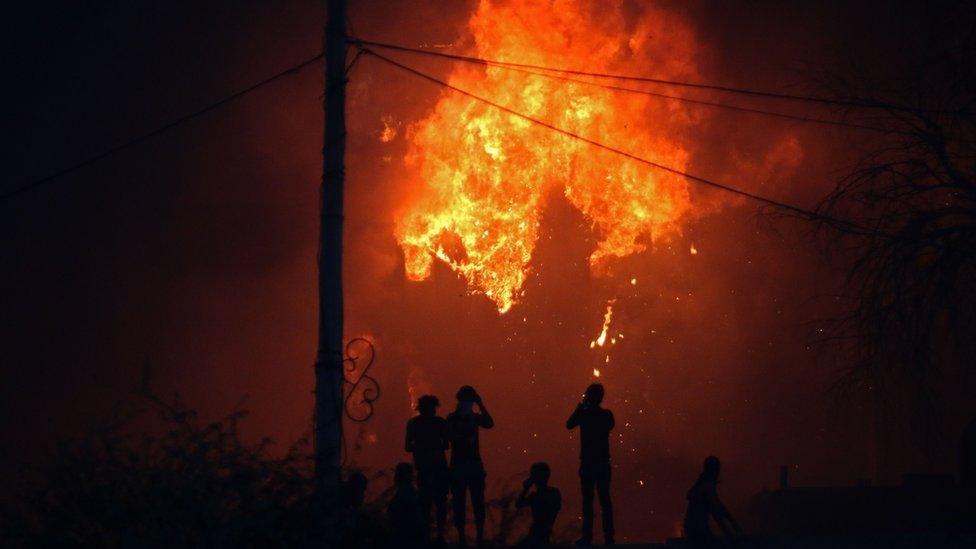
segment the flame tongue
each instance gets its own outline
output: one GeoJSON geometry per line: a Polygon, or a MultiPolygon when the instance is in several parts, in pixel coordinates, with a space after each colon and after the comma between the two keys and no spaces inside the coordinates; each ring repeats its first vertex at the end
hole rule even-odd
{"type": "Polygon", "coordinates": [[[612,319],[613,310],[612,307],[616,299],[612,299],[608,302],[604,318],[601,331],[598,337],[589,344],[591,349],[597,346],[603,347],[606,342],[608,334],[608,330],[612,319]]]}
{"type": "MultiPolygon", "coordinates": [[[[589,261],[597,268],[609,259],[644,251],[647,240],[673,232],[689,207],[686,181],[652,170],[466,97],[445,92],[430,115],[412,128],[407,164],[416,170],[420,192],[404,208],[397,222],[396,235],[405,255],[406,274],[412,281],[428,278],[435,257],[466,278],[471,289],[492,299],[503,314],[517,301],[539,233],[540,210],[547,192],[560,191],[593,222],[601,237],[589,261]],[[456,250],[445,247],[453,239],[456,250]]],[[[649,102],[648,97],[616,94],[608,90],[494,67],[484,68],[457,67],[449,83],[556,126],[605,143],[632,150],[681,170],[686,165],[687,153],[670,140],[661,121],[674,114],[676,107],[649,102]]],[[[624,56],[631,60],[656,29],[647,17],[630,32],[611,36],[593,27],[592,6],[582,1],[532,1],[503,6],[484,0],[469,23],[479,55],[487,58],[552,66],[567,66],[567,59],[585,63],[589,70],[611,70],[624,56]]],[[[613,28],[626,28],[621,19],[616,21],[613,28]]]]}

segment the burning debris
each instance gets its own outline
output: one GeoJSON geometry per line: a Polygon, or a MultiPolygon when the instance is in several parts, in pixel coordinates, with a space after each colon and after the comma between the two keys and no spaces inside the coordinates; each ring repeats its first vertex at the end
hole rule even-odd
{"type": "Polygon", "coordinates": [[[379,135],[380,141],[387,144],[395,139],[398,133],[398,128],[399,124],[397,124],[392,116],[388,115],[381,118],[381,122],[383,123],[383,128],[379,135]]]}
{"type": "Polygon", "coordinates": [[[601,331],[597,338],[590,343],[590,349],[597,347],[595,346],[603,347],[607,340],[609,327],[612,319],[613,309],[612,309],[615,299],[611,299],[608,303],[604,317],[601,331]]]}

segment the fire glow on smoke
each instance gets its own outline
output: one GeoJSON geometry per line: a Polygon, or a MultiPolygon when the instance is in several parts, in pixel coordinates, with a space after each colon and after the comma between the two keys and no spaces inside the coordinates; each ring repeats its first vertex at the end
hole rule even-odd
{"type": "MultiPolygon", "coordinates": [[[[599,239],[590,259],[591,269],[599,274],[611,260],[644,251],[652,241],[675,235],[691,209],[687,181],[557,133],[445,89],[432,112],[409,129],[410,146],[406,161],[420,189],[397,216],[396,237],[405,255],[406,274],[411,281],[427,279],[437,259],[465,277],[471,292],[484,294],[505,314],[518,300],[539,234],[540,213],[548,193],[560,192],[593,223],[599,239]]],[[[491,59],[556,67],[581,68],[597,72],[634,72],[661,77],[688,77],[694,73],[692,39],[649,14],[626,26],[617,14],[599,13],[601,4],[576,0],[517,2],[517,6],[483,0],[468,23],[475,47],[469,54],[491,59]]],[[[448,79],[451,84],[558,127],[683,171],[689,155],[670,133],[673,121],[690,118],[682,104],[499,68],[456,65],[448,79]]]]}

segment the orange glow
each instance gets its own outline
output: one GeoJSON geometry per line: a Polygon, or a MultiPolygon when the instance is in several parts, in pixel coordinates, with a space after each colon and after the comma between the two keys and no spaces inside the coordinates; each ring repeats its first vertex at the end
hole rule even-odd
{"type": "Polygon", "coordinates": [[[397,135],[397,127],[392,117],[388,116],[384,116],[381,121],[382,121],[384,127],[379,136],[381,142],[386,143],[391,142],[397,135]]]}
{"type": "MultiPolygon", "coordinates": [[[[560,192],[591,221],[599,239],[590,257],[590,268],[600,274],[612,260],[644,251],[652,241],[675,235],[691,207],[687,181],[559,134],[460,95],[445,90],[431,113],[408,130],[410,145],[406,160],[418,189],[397,215],[396,237],[404,253],[407,278],[417,281],[429,278],[435,257],[466,278],[470,291],[486,295],[503,314],[518,301],[539,234],[540,213],[549,192],[560,192]]],[[[652,12],[630,27],[599,10],[598,4],[580,0],[530,1],[502,5],[484,0],[468,23],[475,45],[471,54],[498,60],[609,72],[632,72],[635,65],[644,73],[665,77],[693,75],[693,39],[678,21],[663,21],[652,12]]],[[[690,119],[683,105],[499,68],[455,65],[449,83],[561,128],[635,153],[680,170],[685,168],[689,155],[672,134],[672,124],[690,119]]]]}

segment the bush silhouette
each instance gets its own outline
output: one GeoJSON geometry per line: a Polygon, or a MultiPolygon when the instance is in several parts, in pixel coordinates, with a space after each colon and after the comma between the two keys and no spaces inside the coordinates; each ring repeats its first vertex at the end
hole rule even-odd
{"type": "Polygon", "coordinates": [[[202,423],[195,412],[182,406],[176,398],[168,403],[150,395],[149,399],[165,423],[161,434],[126,434],[127,420],[79,440],[61,442],[49,458],[23,472],[23,478],[1,524],[5,545],[26,546],[73,545],[121,547],[134,546],[203,546],[212,547],[301,546],[309,541],[313,500],[312,463],[307,440],[298,441],[281,458],[269,455],[270,439],[251,445],[242,440],[237,426],[247,413],[240,409],[215,422],[202,423]]]}

